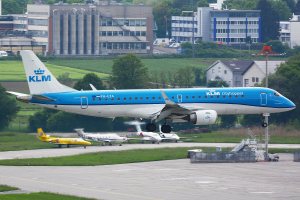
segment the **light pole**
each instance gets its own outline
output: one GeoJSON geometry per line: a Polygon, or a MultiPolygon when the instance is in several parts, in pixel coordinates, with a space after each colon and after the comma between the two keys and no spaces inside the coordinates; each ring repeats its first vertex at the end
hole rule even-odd
{"type": "MultiPolygon", "coordinates": [[[[265,87],[268,88],[268,64],[269,56],[272,55],[276,56],[281,54],[277,54],[272,51],[272,47],[268,45],[264,45],[262,50],[261,51],[258,55],[266,56],[265,57],[265,87]]],[[[269,123],[269,119],[270,113],[263,113],[264,120],[262,124],[263,124],[265,135],[265,160],[269,160],[268,146],[269,142],[269,126],[268,128],[269,123]]]]}

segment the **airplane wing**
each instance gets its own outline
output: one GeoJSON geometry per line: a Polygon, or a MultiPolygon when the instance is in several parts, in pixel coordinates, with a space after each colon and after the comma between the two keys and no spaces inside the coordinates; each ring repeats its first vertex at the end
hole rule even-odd
{"type": "Polygon", "coordinates": [[[170,100],[167,96],[163,90],[161,92],[163,97],[165,101],[165,105],[163,109],[160,111],[152,115],[152,119],[153,119],[157,122],[167,118],[178,119],[180,119],[190,114],[195,111],[204,109],[202,107],[192,106],[183,106],[176,103],[170,100]]]}

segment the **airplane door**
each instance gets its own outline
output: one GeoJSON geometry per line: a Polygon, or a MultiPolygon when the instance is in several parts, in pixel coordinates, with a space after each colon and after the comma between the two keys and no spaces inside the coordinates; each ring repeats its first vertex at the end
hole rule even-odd
{"type": "Polygon", "coordinates": [[[262,93],[260,94],[261,100],[261,105],[263,106],[267,105],[267,94],[266,93],[262,93]]]}
{"type": "Polygon", "coordinates": [[[80,97],[81,99],[81,109],[87,109],[88,107],[88,98],[86,97],[80,97]]]}
{"type": "Polygon", "coordinates": [[[182,103],[182,96],[183,95],[179,94],[177,96],[178,103],[182,103]]]}

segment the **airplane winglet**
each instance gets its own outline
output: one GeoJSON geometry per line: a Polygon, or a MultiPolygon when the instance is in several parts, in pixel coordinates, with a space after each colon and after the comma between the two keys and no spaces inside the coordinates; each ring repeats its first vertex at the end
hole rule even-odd
{"type": "Polygon", "coordinates": [[[163,90],[161,90],[161,93],[166,105],[172,106],[177,105],[176,103],[170,100],[163,90]]]}
{"type": "Polygon", "coordinates": [[[89,85],[93,91],[97,91],[96,87],[94,85],[90,83],[89,85]]]}

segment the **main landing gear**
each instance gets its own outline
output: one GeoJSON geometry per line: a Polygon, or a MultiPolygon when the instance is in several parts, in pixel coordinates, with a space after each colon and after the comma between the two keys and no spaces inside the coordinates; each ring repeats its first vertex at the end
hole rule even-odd
{"type": "MultiPolygon", "coordinates": [[[[150,132],[152,132],[156,131],[156,125],[153,123],[150,123],[146,124],[146,130],[150,132]]],[[[161,126],[161,132],[166,133],[170,133],[171,131],[171,126],[167,124],[165,124],[161,126]]]]}
{"type": "Polygon", "coordinates": [[[146,130],[150,132],[154,132],[156,129],[156,125],[153,123],[147,123],[146,126],[146,130]]]}
{"type": "Polygon", "coordinates": [[[171,126],[166,124],[164,124],[163,126],[162,124],[161,131],[161,132],[166,133],[170,133],[171,131],[171,126]]]}

